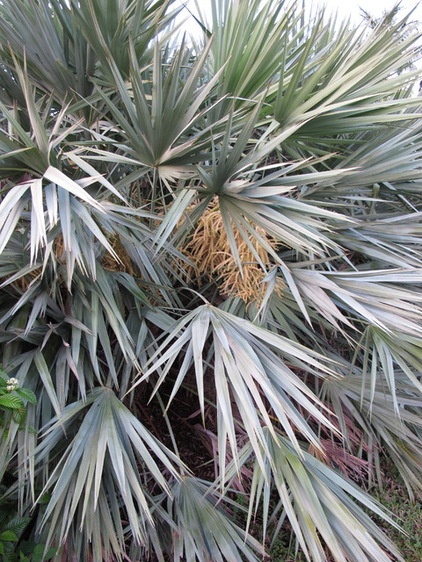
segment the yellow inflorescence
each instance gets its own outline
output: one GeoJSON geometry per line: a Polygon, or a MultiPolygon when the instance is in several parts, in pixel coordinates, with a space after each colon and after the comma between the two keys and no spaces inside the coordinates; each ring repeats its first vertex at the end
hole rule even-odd
{"type": "MultiPolygon", "coordinates": [[[[181,250],[194,265],[185,272],[187,277],[199,281],[204,277],[208,279],[218,279],[220,283],[219,289],[221,294],[227,296],[236,296],[248,303],[255,301],[261,302],[267,288],[264,280],[268,272],[257,261],[257,255],[263,264],[270,264],[270,258],[268,253],[257,238],[250,234],[247,242],[237,228],[233,226],[234,236],[241,264],[241,269],[233,256],[217,200],[213,200],[200,219],[188,242],[181,250]]],[[[254,226],[257,235],[274,247],[274,241],[262,228],[254,226]]],[[[278,294],[282,293],[283,285],[282,281],[278,279],[275,290],[278,294]]]]}

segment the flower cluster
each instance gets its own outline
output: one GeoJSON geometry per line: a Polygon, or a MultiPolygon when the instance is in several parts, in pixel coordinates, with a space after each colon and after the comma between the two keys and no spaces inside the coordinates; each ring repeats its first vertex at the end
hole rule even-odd
{"type": "Polygon", "coordinates": [[[13,391],[17,388],[19,387],[19,381],[15,378],[8,378],[6,382],[7,384],[6,389],[8,392],[12,392],[13,391]]]}

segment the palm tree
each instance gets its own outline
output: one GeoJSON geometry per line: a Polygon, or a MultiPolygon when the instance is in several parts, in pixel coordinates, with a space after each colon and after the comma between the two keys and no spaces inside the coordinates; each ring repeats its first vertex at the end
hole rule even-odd
{"type": "Polygon", "coordinates": [[[402,560],[394,545],[373,520],[375,516],[397,525],[364,489],[382,481],[383,459],[390,456],[412,495],[421,485],[422,450],[421,395],[422,347],[421,306],[422,116],[419,99],[411,96],[415,73],[396,73],[415,57],[417,35],[403,32],[405,20],[361,30],[319,13],[308,16],[285,1],[212,0],[212,16],[189,20],[200,23],[195,40],[182,37],[177,23],[182,8],[168,0],[4,0],[0,5],[0,177],[0,317],[1,361],[4,372],[35,393],[38,404],[28,403],[25,427],[8,432],[7,497],[17,497],[20,513],[32,519],[26,534],[39,543],[55,547],[55,561],[258,561],[280,534],[290,533],[307,560],[347,562],[402,560]]]}

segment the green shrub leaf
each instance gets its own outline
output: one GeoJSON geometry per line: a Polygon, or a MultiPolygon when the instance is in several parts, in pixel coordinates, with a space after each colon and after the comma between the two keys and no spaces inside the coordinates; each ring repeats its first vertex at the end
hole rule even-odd
{"type": "Polygon", "coordinates": [[[12,394],[6,394],[2,396],[0,396],[0,407],[13,410],[18,410],[24,407],[24,405],[20,397],[17,396],[12,394]]]}

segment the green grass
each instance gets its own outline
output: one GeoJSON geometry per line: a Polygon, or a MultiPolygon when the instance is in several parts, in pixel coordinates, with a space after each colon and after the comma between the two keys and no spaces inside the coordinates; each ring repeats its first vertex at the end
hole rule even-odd
{"type": "Polygon", "coordinates": [[[392,478],[387,480],[383,490],[380,490],[373,494],[386,508],[393,512],[406,534],[401,533],[394,529],[384,527],[381,522],[378,522],[391,539],[396,543],[402,554],[406,562],[421,562],[422,558],[422,494],[416,497],[415,501],[410,501],[405,488],[400,481],[392,478]]]}

